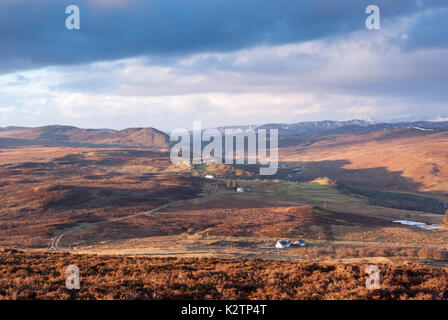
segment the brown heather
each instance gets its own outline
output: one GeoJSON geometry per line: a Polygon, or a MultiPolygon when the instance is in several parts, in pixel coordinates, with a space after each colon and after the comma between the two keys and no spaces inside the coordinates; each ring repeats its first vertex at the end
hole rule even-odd
{"type": "Polygon", "coordinates": [[[116,256],[72,255],[65,253],[26,253],[14,250],[3,250],[0,254],[0,298],[5,299],[448,299],[448,269],[411,266],[379,265],[382,288],[377,290],[369,290],[364,287],[368,275],[364,273],[367,264],[321,264],[252,259],[254,260],[190,258],[149,258],[116,256]],[[65,288],[65,268],[70,264],[78,265],[81,275],[81,289],[77,291],[70,291],[65,288]]]}

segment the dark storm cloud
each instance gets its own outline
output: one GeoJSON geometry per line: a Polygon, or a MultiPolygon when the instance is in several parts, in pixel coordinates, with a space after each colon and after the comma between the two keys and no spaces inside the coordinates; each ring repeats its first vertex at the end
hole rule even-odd
{"type": "MultiPolygon", "coordinates": [[[[86,0],[82,1],[68,0],[2,0],[0,4],[0,73],[52,65],[65,65],[117,59],[142,55],[151,55],[155,57],[177,56],[200,52],[226,52],[259,44],[279,44],[304,41],[328,37],[364,28],[365,8],[373,2],[363,0],[313,1],[285,0],[146,0],[86,0]],[[71,4],[79,5],[81,12],[81,30],[69,31],[65,29],[65,7],[71,4]]],[[[381,9],[383,21],[415,13],[431,7],[448,6],[446,1],[378,0],[374,1],[381,9]]],[[[417,41],[431,41],[420,37],[416,37],[417,41]]],[[[429,21],[437,25],[438,21],[429,21]]]]}
{"type": "Polygon", "coordinates": [[[406,44],[406,49],[415,50],[425,48],[448,48],[448,8],[443,8],[445,9],[430,10],[420,15],[412,25],[408,31],[408,40],[406,44]]]}

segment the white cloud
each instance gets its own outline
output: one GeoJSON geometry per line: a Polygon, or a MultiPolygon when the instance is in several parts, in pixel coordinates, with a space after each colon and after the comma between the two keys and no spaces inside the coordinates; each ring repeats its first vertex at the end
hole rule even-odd
{"type": "Polygon", "coordinates": [[[0,114],[6,114],[11,113],[15,111],[15,107],[13,106],[6,106],[4,107],[0,107],[0,114]]]}
{"type": "MultiPolygon", "coordinates": [[[[0,120],[5,123],[12,118],[10,117],[15,113],[16,109],[14,106],[0,106],[0,120]]],[[[1,125],[1,121],[0,123],[1,125]]]]}

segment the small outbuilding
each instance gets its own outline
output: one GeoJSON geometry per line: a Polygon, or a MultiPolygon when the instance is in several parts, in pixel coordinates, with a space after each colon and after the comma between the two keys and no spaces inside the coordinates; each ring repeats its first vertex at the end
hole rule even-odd
{"type": "Polygon", "coordinates": [[[208,179],[214,179],[216,178],[212,175],[205,175],[205,178],[208,179]]]}
{"type": "Polygon", "coordinates": [[[306,243],[302,240],[296,240],[293,244],[293,246],[298,247],[305,247],[306,245],[306,243]]]}

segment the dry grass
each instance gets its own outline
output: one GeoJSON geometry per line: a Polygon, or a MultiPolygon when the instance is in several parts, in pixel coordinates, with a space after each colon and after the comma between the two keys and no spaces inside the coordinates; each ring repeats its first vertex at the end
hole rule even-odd
{"type": "Polygon", "coordinates": [[[171,164],[166,152],[150,150],[129,149],[43,148],[35,148],[1,149],[0,174],[2,178],[0,182],[0,219],[0,245],[26,247],[46,247],[53,236],[78,224],[89,222],[105,221],[152,209],[161,205],[175,201],[195,198],[201,193],[203,181],[199,178],[182,176],[163,172],[171,164]],[[154,172],[144,172],[136,170],[122,170],[128,168],[142,168],[146,166],[159,169],[154,172]]]}
{"type": "Polygon", "coordinates": [[[369,290],[364,286],[367,276],[365,272],[366,264],[318,264],[260,260],[173,258],[140,258],[40,253],[27,253],[5,250],[0,253],[0,298],[5,299],[448,299],[448,273],[447,269],[422,267],[379,265],[381,276],[381,289],[369,290]],[[81,276],[81,290],[74,292],[65,289],[65,280],[67,276],[64,272],[68,265],[78,265],[81,276]]]}

